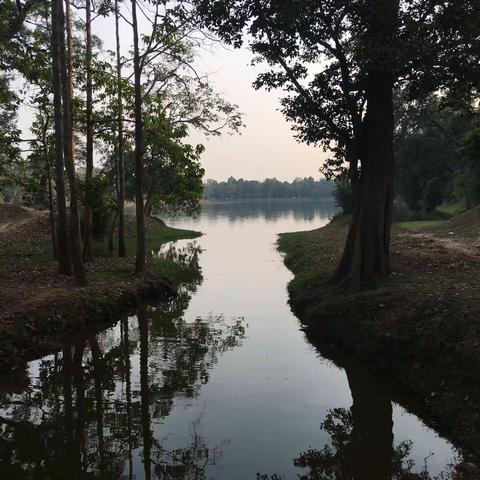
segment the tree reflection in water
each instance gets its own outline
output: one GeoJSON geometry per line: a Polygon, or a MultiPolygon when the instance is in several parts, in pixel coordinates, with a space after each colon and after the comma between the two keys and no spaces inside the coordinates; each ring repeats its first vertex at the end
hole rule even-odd
{"type": "Polygon", "coordinates": [[[151,478],[195,480],[205,478],[205,468],[218,460],[219,452],[208,447],[198,434],[199,420],[193,424],[192,443],[172,451],[165,450],[154,434],[154,426],[170,414],[177,397],[194,398],[209,379],[209,371],[223,353],[240,345],[245,333],[242,318],[227,322],[223,317],[202,319],[189,322],[183,318],[192,291],[202,280],[198,262],[199,249],[191,246],[185,250],[171,249],[167,252],[173,262],[176,256],[183,267],[187,267],[190,283],[178,296],[158,305],[140,307],[135,317],[122,317],[115,327],[99,333],[86,333],[65,344],[62,351],[31,363],[31,372],[20,372],[17,378],[4,379],[0,387],[0,479],[116,479],[151,478]]]}
{"type": "MultiPolygon", "coordinates": [[[[299,480],[444,480],[456,478],[453,470],[432,477],[428,471],[427,458],[423,467],[417,468],[410,456],[413,443],[406,440],[394,447],[393,422],[393,410],[390,398],[377,379],[350,359],[339,357],[337,353],[326,347],[308,332],[307,337],[323,357],[329,358],[345,370],[352,397],[352,405],[350,409],[340,408],[330,409],[320,428],[329,434],[331,442],[320,449],[308,449],[293,460],[294,465],[303,471],[298,476],[299,480]]],[[[281,480],[283,476],[258,474],[256,480],[281,480]]]]}

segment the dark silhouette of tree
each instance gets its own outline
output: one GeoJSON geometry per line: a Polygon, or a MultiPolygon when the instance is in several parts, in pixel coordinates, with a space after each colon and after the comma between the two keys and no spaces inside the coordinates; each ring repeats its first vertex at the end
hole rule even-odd
{"type": "Polygon", "coordinates": [[[57,204],[57,232],[56,236],[57,244],[57,251],[59,270],[61,274],[71,274],[71,263],[68,248],[67,217],[66,212],[66,202],[64,178],[64,146],[62,102],[62,89],[60,53],[61,46],[60,37],[63,33],[63,23],[62,16],[59,10],[61,0],[52,0],[51,5],[51,36],[52,78],[54,113],[55,145],[55,181],[57,204]]]}
{"type": "Polygon", "coordinates": [[[126,257],[125,231],[125,216],[124,212],[125,196],[125,175],[124,152],[123,102],[122,71],[121,46],[120,42],[119,23],[120,12],[118,0],[115,0],[115,25],[116,47],[116,58],[117,104],[117,133],[118,137],[117,142],[117,192],[118,214],[118,253],[119,257],[126,257]]]}
{"type": "Polygon", "coordinates": [[[478,29],[471,21],[472,16],[479,14],[478,2],[436,1],[365,0],[354,2],[344,0],[328,2],[302,1],[279,2],[267,0],[197,0],[198,11],[207,25],[220,35],[223,40],[237,47],[247,41],[259,61],[265,61],[270,70],[258,76],[255,86],[269,89],[282,88],[286,94],[282,102],[282,110],[293,126],[299,140],[319,145],[333,153],[333,158],[326,163],[326,175],[348,174],[353,189],[353,213],[343,255],[332,280],[355,287],[386,275],[389,271],[390,228],[393,196],[393,88],[398,85],[406,85],[413,96],[440,88],[455,89],[460,84],[462,92],[475,91],[475,77],[478,73],[479,44],[478,29]]]}

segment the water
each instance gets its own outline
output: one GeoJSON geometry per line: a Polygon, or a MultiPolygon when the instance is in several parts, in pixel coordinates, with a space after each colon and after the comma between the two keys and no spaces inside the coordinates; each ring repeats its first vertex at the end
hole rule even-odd
{"type": "Polygon", "coordinates": [[[59,352],[29,363],[25,371],[0,378],[0,479],[67,478],[137,479],[148,478],[195,480],[297,479],[368,480],[395,478],[431,478],[446,475],[458,460],[455,448],[392,400],[380,382],[352,361],[328,352],[342,368],[326,358],[301,330],[299,322],[289,310],[286,286],[291,277],[275,247],[276,233],[316,228],[326,223],[335,210],[331,203],[311,202],[208,204],[198,219],[178,219],[171,221],[175,226],[200,230],[206,234],[199,239],[165,246],[157,254],[175,256],[188,267],[190,282],[177,298],[158,305],[141,306],[135,314],[122,316],[115,325],[100,332],[86,332],[73,336],[59,352]]]}

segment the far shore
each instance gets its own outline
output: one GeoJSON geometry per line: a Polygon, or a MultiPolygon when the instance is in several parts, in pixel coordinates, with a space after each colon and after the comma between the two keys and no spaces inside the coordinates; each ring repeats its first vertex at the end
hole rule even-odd
{"type": "Polygon", "coordinates": [[[317,198],[311,197],[297,198],[299,197],[283,198],[262,198],[240,199],[227,199],[223,200],[219,199],[203,199],[199,202],[204,205],[211,204],[219,204],[242,203],[270,203],[293,202],[319,202],[332,203],[335,201],[333,197],[329,196],[325,197],[321,197],[317,198]]]}

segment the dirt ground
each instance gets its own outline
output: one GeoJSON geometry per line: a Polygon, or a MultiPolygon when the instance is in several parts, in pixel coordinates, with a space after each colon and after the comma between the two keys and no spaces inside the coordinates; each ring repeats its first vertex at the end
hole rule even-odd
{"type": "MultiPolygon", "coordinates": [[[[122,259],[109,255],[104,242],[93,247],[102,253],[86,266],[90,286],[83,288],[76,287],[72,277],[57,274],[57,265],[53,258],[51,249],[49,219],[47,213],[1,203],[0,208],[0,339],[0,371],[8,369],[36,355],[54,347],[66,332],[83,328],[89,323],[110,319],[120,310],[130,308],[145,296],[162,293],[172,293],[176,288],[169,279],[148,273],[140,277],[134,277],[134,254],[122,259]]],[[[150,220],[147,226],[147,231],[168,229],[163,222],[150,220]]],[[[127,217],[126,230],[131,235],[135,228],[134,219],[127,217]]]]}
{"type": "Polygon", "coordinates": [[[289,286],[292,307],[308,329],[315,330],[325,339],[339,348],[355,355],[388,379],[395,396],[463,450],[466,456],[479,464],[480,456],[480,251],[480,206],[441,224],[415,231],[394,227],[392,232],[391,259],[392,274],[386,282],[372,290],[354,293],[342,292],[327,286],[325,281],[332,272],[342,250],[349,218],[341,216],[325,227],[314,231],[283,235],[278,246],[286,253],[285,262],[296,276],[289,286]]]}

